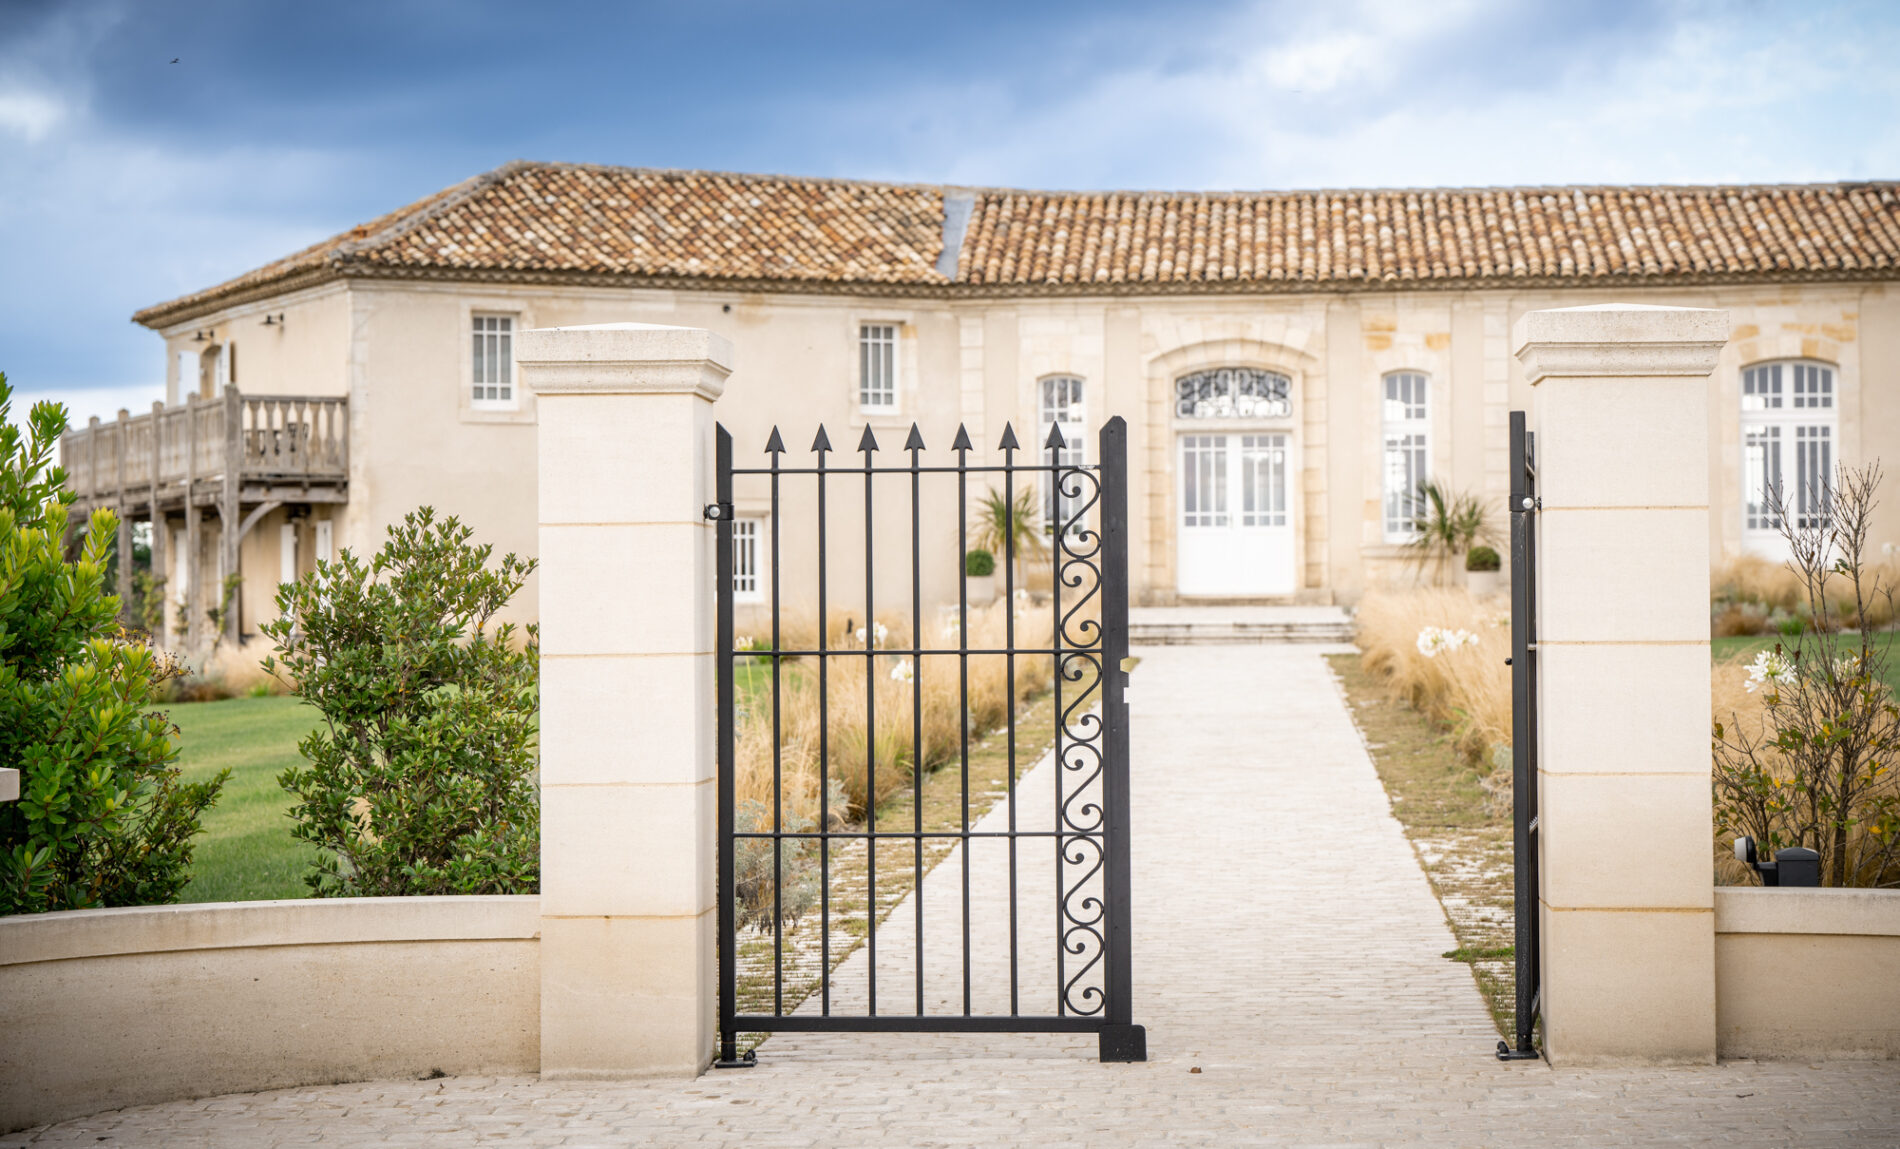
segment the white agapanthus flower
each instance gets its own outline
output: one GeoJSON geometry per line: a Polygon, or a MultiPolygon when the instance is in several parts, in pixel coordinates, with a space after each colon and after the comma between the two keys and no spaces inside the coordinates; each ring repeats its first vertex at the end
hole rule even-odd
{"type": "Polygon", "coordinates": [[[1748,669],[1749,678],[1745,688],[1752,693],[1767,685],[1779,688],[1793,682],[1795,676],[1793,662],[1779,651],[1765,650],[1758,653],[1748,669]]]}
{"type": "Polygon", "coordinates": [[[1420,654],[1428,658],[1434,658],[1440,653],[1466,646],[1477,646],[1480,640],[1477,635],[1461,628],[1455,629],[1426,626],[1420,630],[1416,642],[1420,654]]]}
{"type": "Polygon", "coordinates": [[[909,659],[900,659],[892,668],[890,675],[892,680],[907,683],[914,681],[914,672],[909,659]]]}
{"type": "MultiPolygon", "coordinates": [[[[887,627],[881,623],[877,623],[872,626],[873,645],[882,646],[887,638],[888,632],[887,627]]],[[[867,635],[867,629],[859,626],[855,632],[856,640],[861,644],[865,642],[867,635]]]]}
{"type": "Polygon", "coordinates": [[[741,652],[750,651],[754,645],[754,639],[750,636],[741,635],[734,638],[733,645],[733,650],[741,652]]]}

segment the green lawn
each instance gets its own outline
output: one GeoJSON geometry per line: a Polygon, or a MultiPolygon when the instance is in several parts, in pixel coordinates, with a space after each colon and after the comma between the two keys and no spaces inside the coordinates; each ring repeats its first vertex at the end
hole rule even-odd
{"type": "Polygon", "coordinates": [[[196,847],[192,879],[180,899],[186,902],[234,901],[305,897],[309,893],[302,880],[315,851],[291,838],[290,799],[275,780],[284,769],[301,761],[296,745],[316,726],[316,713],[294,697],[267,697],[172,705],[164,710],[179,729],[180,763],[188,780],[204,779],[227,767],[232,773],[218,800],[203,820],[204,831],[196,847]]]}
{"type": "MultiPolygon", "coordinates": [[[[1778,641],[1791,649],[1795,640],[1776,636],[1738,636],[1712,639],[1712,656],[1717,663],[1733,657],[1751,658],[1757,651],[1772,649],[1778,641]]],[[[1878,637],[1876,641],[1884,641],[1888,660],[1882,678],[1896,695],[1900,695],[1900,649],[1895,648],[1896,639],[1900,639],[1900,632],[1888,632],[1878,637]]],[[[1844,640],[1851,641],[1850,636],[1843,636],[1844,640]]]]}

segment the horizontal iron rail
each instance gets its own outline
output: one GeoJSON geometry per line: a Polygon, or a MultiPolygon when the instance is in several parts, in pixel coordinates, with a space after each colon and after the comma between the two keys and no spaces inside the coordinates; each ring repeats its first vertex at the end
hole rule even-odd
{"type": "Polygon", "coordinates": [[[1011,473],[1062,471],[1067,472],[1097,472],[1100,466],[1093,464],[1077,464],[1024,463],[1018,464],[983,466],[919,466],[914,468],[908,465],[861,467],[844,466],[828,467],[734,468],[731,472],[734,476],[749,475],[822,475],[842,479],[861,479],[867,473],[877,475],[1011,473]]]}
{"type": "Polygon", "coordinates": [[[974,1015],[928,1014],[924,1015],[881,1014],[870,1016],[737,1015],[732,1019],[737,1031],[879,1032],[1096,1032],[1110,1023],[1102,1016],[1048,1015],[974,1015]]]}
{"type": "Polygon", "coordinates": [[[868,655],[886,656],[1031,655],[1099,656],[1104,648],[1098,643],[1086,646],[990,648],[936,647],[879,647],[869,650],[861,648],[787,649],[760,649],[734,652],[736,657],[795,657],[864,658],[868,655]]]}
{"type": "Polygon", "coordinates": [[[1066,828],[1059,831],[1016,830],[1008,831],[947,830],[943,831],[809,831],[805,832],[783,831],[735,831],[732,837],[758,840],[795,839],[813,840],[830,839],[943,839],[1033,837],[1102,838],[1106,830],[1075,830],[1066,828]]]}

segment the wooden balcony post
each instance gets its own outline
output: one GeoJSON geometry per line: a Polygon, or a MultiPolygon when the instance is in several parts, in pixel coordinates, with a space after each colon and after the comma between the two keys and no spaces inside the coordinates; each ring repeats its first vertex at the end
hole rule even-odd
{"type": "Polygon", "coordinates": [[[199,400],[196,394],[186,397],[186,437],[184,493],[186,585],[183,589],[182,608],[185,617],[182,629],[187,650],[194,654],[199,650],[203,628],[200,618],[200,514],[196,499],[196,474],[199,400]]]}
{"type": "MultiPolygon", "coordinates": [[[[218,585],[215,592],[219,606],[223,608],[226,581],[239,573],[241,533],[240,520],[240,495],[244,461],[243,406],[241,394],[235,386],[227,385],[224,394],[224,463],[219,505],[220,531],[220,557],[218,585]]],[[[232,596],[230,608],[224,617],[224,637],[235,643],[241,638],[241,593],[232,596]]]]}
{"type": "Polygon", "coordinates": [[[160,647],[168,649],[172,644],[172,630],[170,621],[169,600],[176,592],[169,584],[170,534],[167,517],[161,509],[160,485],[164,456],[165,402],[160,399],[152,404],[153,433],[152,438],[152,458],[150,474],[150,517],[152,525],[151,561],[154,587],[161,600],[158,631],[153,637],[160,647]]]}
{"type": "Polygon", "coordinates": [[[130,422],[129,411],[121,407],[117,415],[116,472],[116,509],[118,518],[115,542],[116,554],[116,592],[120,600],[120,620],[122,624],[131,624],[132,557],[132,528],[126,494],[127,457],[130,422]]]}

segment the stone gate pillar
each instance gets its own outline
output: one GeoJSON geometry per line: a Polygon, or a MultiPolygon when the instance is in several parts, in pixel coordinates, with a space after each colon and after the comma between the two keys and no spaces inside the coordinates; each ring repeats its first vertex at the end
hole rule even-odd
{"type": "Polygon", "coordinates": [[[732,366],[730,342],[705,330],[634,324],[528,330],[520,334],[516,361],[537,405],[541,652],[541,1055],[543,1076],[559,1078],[697,1074],[710,1060],[716,1023],[714,834],[715,826],[713,533],[701,510],[712,498],[713,405],[732,366]]]}
{"type": "Polygon", "coordinates": [[[1532,388],[1539,512],[1538,562],[1543,1001],[1546,1052],[1553,1064],[1712,1062],[1716,1049],[1710,773],[1709,486],[1708,379],[1729,331],[1725,311],[1614,304],[1532,312],[1517,321],[1513,342],[1532,388]]]}

